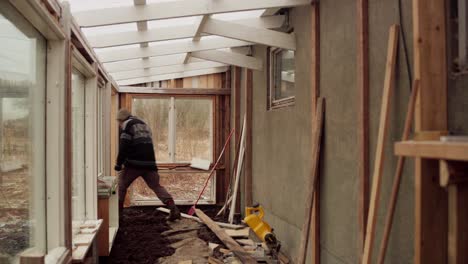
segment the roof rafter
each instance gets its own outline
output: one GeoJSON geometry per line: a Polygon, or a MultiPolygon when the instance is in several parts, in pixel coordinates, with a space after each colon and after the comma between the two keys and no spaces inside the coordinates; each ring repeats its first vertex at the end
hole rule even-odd
{"type": "Polygon", "coordinates": [[[196,70],[206,69],[227,66],[226,64],[216,62],[208,61],[204,61],[206,62],[201,62],[185,64],[174,65],[152,68],[134,70],[130,71],[118,72],[112,74],[113,78],[117,81],[136,78],[158,75],[174,73],[184,72],[196,70]]]}
{"type": "Polygon", "coordinates": [[[166,55],[206,50],[246,46],[251,45],[251,43],[243,41],[220,37],[213,37],[208,39],[203,39],[198,42],[192,42],[192,40],[187,40],[174,43],[168,43],[155,46],[151,46],[144,48],[130,48],[108,51],[97,53],[103,63],[140,58],[166,55]]]}
{"type": "Polygon", "coordinates": [[[234,1],[230,0],[199,0],[195,1],[189,0],[180,0],[182,1],[166,2],[137,6],[128,6],[113,8],[98,9],[89,11],[77,12],[73,14],[81,27],[91,27],[151,20],[203,15],[231,12],[273,8],[278,7],[288,7],[306,5],[310,4],[312,0],[238,0],[234,1]]]}
{"type": "MultiPolygon", "coordinates": [[[[136,44],[147,42],[153,42],[178,39],[189,38],[194,37],[194,30],[193,25],[184,25],[182,26],[177,26],[152,29],[145,31],[132,31],[116,33],[104,34],[93,36],[89,36],[88,39],[91,45],[95,48],[100,48],[136,44]]],[[[285,20],[285,16],[281,15],[282,16],[274,16],[244,19],[231,21],[233,23],[261,28],[278,28],[282,26],[285,20]]]]}
{"type": "Polygon", "coordinates": [[[229,38],[252,42],[253,43],[282,48],[292,50],[296,50],[296,42],[294,33],[289,34],[272,30],[266,29],[256,28],[248,26],[236,24],[231,22],[213,19],[209,19],[203,26],[202,31],[209,34],[227,37],[229,38]]]}
{"type": "Polygon", "coordinates": [[[160,81],[174,79],[178,78],[182,78],[198,76],[225,72],[230,68],[226,66],[224,67],[220,67],[208,69],[197,70],[178,73],[164,74],[160,75],[156,75],[148,77],[137,78],[118,81],[116,82],[120,85],[130,85],[160,81]]]}
{"type": "Polygon", "coordinates": [[[254,57],[247,56],[240,54],[232,52],[216,50],[210,50],[206,51],[191,52],[191,56],[196,58],[208,60],[237,66],[255,70],[261,70],[263,66],[263,62],[259,59],[254,57]]]}

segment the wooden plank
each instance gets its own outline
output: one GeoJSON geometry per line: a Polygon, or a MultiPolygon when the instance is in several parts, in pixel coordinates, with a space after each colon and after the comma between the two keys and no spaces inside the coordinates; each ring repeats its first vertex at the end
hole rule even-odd
{"type": "MultiPolygon", "coordinates": [[[[152,68],[179,64],[183,64],[185,57],[185,53],[177,54],[168,55],[153,57],[142,60],[141,59],[129,60],[115,62],[105,63],[105,68],[108,72],[112,73],[122,71],[126,71],[139,69],[152,68]]],[[[203,62],[204,60],[191,57],[188,62],[189,63],[203,62]]]]}
{"type": "Polygon", "coordinates": [[[196,208],[196,213],[199,218],[207,225],[210,230],[214,232],[219,239],[231,250],[235,253],[238,258],[244,263],[258,263],[253,257],[249,256],[245,249],[238,244],[234,239],[227,235],[225,231],[221,228],[210,218],[200,210],[196,208]]]}
{"type": "MultiPolygon", "coordinates": [[[[92,47],[97,48],[137,44],[151,42],[163,41],[186,38],[190,38],[194,37],[194,30],[193,25],[178,25],[180,26],[175,26],[151,29],[144,32],[135,31],[131,31],[111,33],[89,36],[88,39],[92,47]]],[[[230,21],[234,23],[256,28],[272,29],[281,27],[285,20],[285,15],[278,15],[276,16],[272,16],[257,18],[249,18],[230,21]]]]}
{"type": "Polygon", "coordinates": [[[253,122],[253,73],[251,69],[246,69],[246,80],[245,91],[246,101],[245,108],[246,118],[246,135],[245,160],[244,183],[244,188],[245,206],[253,206],[253,201],[252,171],[253,165],[252,166],[253,157],[253,141],[252,137],[253,129],[252,130],[253,122]]]}
{"type": "MultiPolygon", "coordinates": [[[[218,68],[203,69],[199,70],[195,70],[177,73],[164,74],[160,75],[156,75],[147,77],[135,78],[123,80],[116,82],[120,85],[127,85],[140,84],[159,81],[166,81],[179,78],[192,77],[196,76],[200,76],[200,79],[207,78],[204,75],[215,73],[222,73],[227,71],[229,67],[216,67],[218,68]]],[[[206,87],[207,83],[205,81],[204,86],[199,85],[199,87],[206,87]]],[[[171,84],[169,82],[168,86],[169,88],[171,84]]]]}
{"type": "MultiPolygon", "coordinates": [[[[197,70],[214,68],[219,67],[228,66],[225,64],[216,62],[206,61],[204,62],[200,62],[184,64],[181,64],[166,66],[151,68],[132,70],[129,71],[115,72],[111,76],[117,81],[134,78],[144,77],[158,75],[183,72],[197,70]]],[[[205,87],[208,88],[215,88],[213,87],[205,87]]]]}
{"type": "Polygon", "coordinates": [[[222,89],[216,88],[211,89],[207,88],[180,88],[176,89],[168,88],[143,87],[134,86],[122,86],[118,89],[120,93],[141,94],[155,94],[178,95],[230,95],[231,91],[228,89],[220,88],[222,89]]]}
{"type": "Polygon", "coordinates": [[[453,160],[468,161],[468,143],[447,142],[435,141],[405,141],[403,142],[397,142],[395,145],[395,155],[404,156],[414,157],[428,159],[436,159],[453,160]]]}
{"type": "Polygon", "coordinates": [[[307,251],[309,240],[308,241],[311,224],[311,219],[312,209],[315,191],[319,174],[319,166],[321,146],[322,133],[324,120],[325,108],[325,98],[319,98],[315,115],[312,126],[312,140],[311,173],[310,181],[308,184],[309,187],[306,192],[307,196],[305,203],[305,219],[302,227],[301,238],[299,246],[299,253],[297,261],[298,264],[306,264],[307,251]]]}
{"type": "Polygon", "coordinates": [[[248,25],[243,25],[232,22],[215,19],[208,19],[202,28],[203,32],[214,35],[223,36],[229,38],[251,42],[257,44],[281,48],[289,50],[296,50],[296,40],[294,32],[290,34],[272,30],[252,27],[248,25]]]}
{"type": "Polygon", "coordinates": [[[203,51],[191,52],[191,56],[196,58],[228,64],[235,66],[247,68],[257,70],[263,70],[263,61],[257,58],[240,54],[233,52],[218,50],[206,50],[208,51],[203,51]]]}
{"type": "Polygon", "coordinates": [[[44,264],[45,262],[45,254],[38,251],[33,248],[29,249],[19,255],[19,263],[22,264],[44,264]]]}
{"type": "MultiPolygon", "coordinates": [[[[415,125],[415,132],[431,130],[443,131],[447,129],[447,85],[448,81],[447,48],[446,1],[441,0],[435,1],[413,0],[413,16],[414,78],[420,80],[422,87],[416,108],[415,125]]],[[[447,218],[448,197],[446,191],[439,186],[438,182],[433,180],[438,177],[438,162],[425,159],[416,158],[415,163],[415,232],[414,239],[415,247],[414,252],[414,264],[441,263],[447,263],[447,243],[448,227],[447,218]]]]}
{"type": "Polygon", "coordinates": [[[276,7],[288,7],[306,5],[310,4],[311,0],[255,0],[257,1],[241,0],[234,1],[228,0],[197,0],[196,2],[189,0],[180,0],[182,1],[161,2],[139,7],[131,6],[124,6],[113,8],[97,9],[79,12],[75,12],[74,16],[81,27],[91,27],[115,24],[127,23],[140,21],[153,20],[192,16],[205,15],[230,12],[243,11],[276,7]]]}
{"type": "Polygon", "coordinates": [[[245,237],[243,238],[249,237],[250,228],[248,227],[245,228],[236,230],[225,230],[226,234],[230,236],[231,237],[237,237],[235,238],[245,237]]]}
{"type": "MultiPolygon", "coordinates": [[[[320,95],[320,7],[318,2],[310,6],[311,12],[311,48],[312,52],[311,59],[311,83],[312,87],[311,102],[311,112],[317,110],[317,101],[320,95]]],[[[318,176],[316,180],[317,181],[315,191],[312,212],[311,228],[309,241],[312,241],[312,253],[313,259],[312,263],[316,264],[320,263],[321,250],[320,249],[320,178],[318,176]]],[[[289,260],[285,255],[281,263],[289,263],[289,260]]],[[[312,120],[315,118],[315,114],[311,113],[312,120]]]]}
{"type": "Polygon", "coordinates": [[[386,68],[381,107],[380,119],[377,142],[372,182],[372,186],[366,232],[364,251],[362,262],[364,264],[370,264],[372,259],[373,242],[375,237],[375,231],[379,202],[381,183],[383,171],[385,154],[384,147],[387,135],[390,106],[392,96],[396,69],[395,67],[398,43],[399,25],[393,25],[390,29],[388,45],[386,68]]]}
{"type": "MultiPolygon", "coordinates": [[[[393,222],[394,213],[395,213],[396,206],[403,169],[405,161],[404,157],[400,156],[398,159],[394,179],[391,195],[389,200],[389,204],[383,233],[381,245],[379,252],[378,259],[377,263],[382,264],[384,263],[388,243],[393,222]]],[[[413,88],[411,94],[408,104],[407,113],[405,119],[404,129],[402,139],[404,141],[408,139],[411,131],[411,126],[413,122],[416,100],[420,90],[419,80],[415,80],[413,84],[413,88]]]]}
{"type": "MultiPolygon", "coordinates": [[[[448,187],[448,238],[448,264],[461,264],[468,263],[468,252],[466,248],[468,244],[468,209],[466,206],[468,199],[468,184],[464,183],[462,184],[450,184],[448,187]]],[[[465,178],[468,177],[467,170],[463,171],[465,178]]]]}
{"type": "Polygon", "coordinates": [[[358,162],[359,178],[359,208],[358,215],[359,237],[358,245],[360,260],[361,260],[364,249],[365,238],[369,205],[369,35],[368,0],[357,0],[357,32],[358,36],[357,51],[357,77],[358,99],[358,134],[359,156],[358,162]]]}
{"type": "Polygon", "coordinates": [[[193,42],[190,40],[182,40],[176,43],[166,43],[143,48],[139,47],[121,48],[109,51],[103,51],[98,53],[101,62],[106,63],[118,61],[134,59],[147,57],[151,57],[183,53],[208,50],[235,47],[249,46],[251,43],[248,42],[220,37],[212,37],[208,39],[202,39],[197,42],[193,42]]]}
{"type": "MultiPolygon", "coordinates": [[[[219,226],[224,228],[236,230],[245,228],[245,226],[243,225],[238,225],[226,223],[218,222],[214,222],[219,226]]],[[[202,222],[202,220],[200,218],[183,213],[181,213],[181,216],[184,218],[190,219],[198,222],[202,222]]],[[[170,210],[166,208],[160,207],[158,207],[157,210],[161,212],[168,213],[170,212],[170,210]]]]}
{"type": "Polygon", "coordinates": [[[98,233],[97,241],[98,251],[98,255],[101,256],[109,256],[109,202],[109,198],[99,198],[98,201],[98,218],[103,220],[102,228],[101,229],[98,233]]]}

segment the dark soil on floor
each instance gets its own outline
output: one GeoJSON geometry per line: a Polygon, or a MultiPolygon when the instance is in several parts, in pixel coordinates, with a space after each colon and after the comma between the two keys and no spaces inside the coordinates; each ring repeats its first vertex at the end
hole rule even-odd
{"type": "MultiPolygon", "coordinates": [[[[165,217],[168,215],[155,209],[158,207],[131,207],[124,210],[123,218],[117,234],[109,257],[101,259],[101,263],[118,264],[156,264],[159,258],[173,255],[175,250],[169,245],[177,241],[169,240],[160,234],[170,229],[166,222],[165,217]]],[[[199,238],[205,241],[213,243],[222,244],[220,240],[204,225],[198,232],[199,238]]],[[[201,206],[197,208],[202,210],[209,216],[216,220],[222,220],[214,218],[219,209],[217,206],[201,206]]],[[[180,207],[181,212],[187,213],[189,207],[185,206],[180,207]]]]}

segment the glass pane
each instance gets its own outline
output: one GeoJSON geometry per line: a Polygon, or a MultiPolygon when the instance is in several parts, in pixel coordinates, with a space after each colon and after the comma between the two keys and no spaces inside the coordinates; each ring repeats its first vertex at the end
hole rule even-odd
{"type": "Polygon", "coordinates": [[[176,98],[175,102],[176,114],[176,162],[190,162],[194,158],[198,158],[212,161],[212,129],[213,125],[212,108],[212,99],[186,99],[176,98]]]}
{"type": "Polygon", "coordinates": [[[46,40],[6,1],[0,1],[0,150],[0,263],[16,263],[16,255],[29,248],[45,250],[45,108],[46,62],[46,40]]]}
{"type": "Polygon", "coordinates": [[[286,50],[282,50],[275,53],[274,62],[275,72],[274,76],[275,86],[275,100],[279,100],[295,96],[294,90],[295,78],[295,56],[294,51],[286,50]]]}
{"type": "Polygon", "coordinates": [[[74,68],[72,75],[72,127],[73,161],[72,195],[72,217],[74,225],[73,224],[74,234],[79,228],[78,224],[85,219],[85,77],[78,71],[74,68]]]}
{"type": "Polygon", "coordinates": [[[132,113],[146,122],[151,127],[156,158],[157,163],[169,163],[170,160],[168,140],[169,136],[169,114],[170,98],[135,98],[133,101],[133,109],[132,113]]]}
{"type": "MultiPolygon", "coordinates": [[[[207,172],[166,172],[160,171],[160,184],[166,188],[176,201],[195,201],[203,187],[205,182],[209,175],[207,172]]],[[[155,200],[159,201],[153,191],[149,189],[142,178],[139,178],[132,184],[134,192],[132,195],[132,201],[150,201],[155,200]]],[[[203,195],[202,194],[201,200],[210,201],[214,201],[214,175],[208,184],[203,195]]]]}

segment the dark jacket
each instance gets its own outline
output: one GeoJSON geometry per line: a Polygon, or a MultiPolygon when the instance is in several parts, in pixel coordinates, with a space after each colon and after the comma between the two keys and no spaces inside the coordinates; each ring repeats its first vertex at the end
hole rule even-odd
{"type": "Polygon", "coordinates": [[[157,168],[151,130],[145,122],[131,115],[127,120],[123,122],[120,134],[119,153],[117,159],[117,166],[125,165],[125,167],[131,168],[146,169],[157,170],[157,168]]]}

